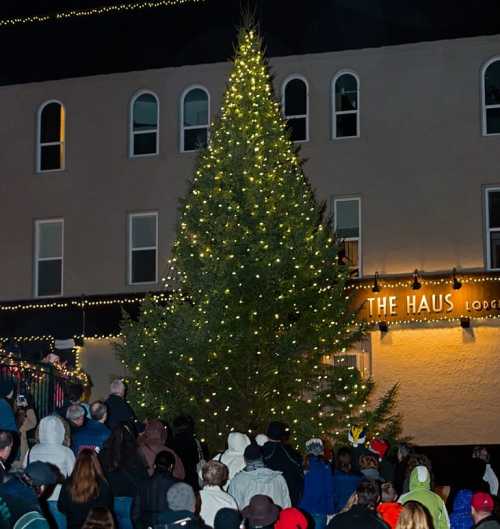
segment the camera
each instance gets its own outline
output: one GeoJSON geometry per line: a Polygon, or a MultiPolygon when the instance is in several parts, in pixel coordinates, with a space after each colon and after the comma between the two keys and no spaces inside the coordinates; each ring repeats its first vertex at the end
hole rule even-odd
{"type": "Polygon", "coordinates": [[[17,407],[26,407],[28,406],[28,402],[25,396],[21,394],[18,394],[16,398],[16,403],[17,407]]]}

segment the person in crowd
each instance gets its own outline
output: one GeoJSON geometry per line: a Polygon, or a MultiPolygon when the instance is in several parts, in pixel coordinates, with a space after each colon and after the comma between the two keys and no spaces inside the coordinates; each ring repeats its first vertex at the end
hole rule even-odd
{"type": "Polygon", "coordinates": [[[348,511],[340,513],[332,518],[328,525],[328,529],[388,529],[388,525],[379,517],[376,510],[380,497],[380,487],[379,482],[370,480],[363,479],[359,484],[356,491],[357,495],[357,503],[352,506],[348,511]]]}
{"type": "Polygon", "coordinates": [[[335,462],[335,470],[333,478],[333,512],[336,513],[340,512],[345,506],[348,500],[355,491],[361,480],[361,476],[353,473],[352,468],[351,450],[347,447],[342,447],[338,450],[335,462]]]}
{"type": "Polygon", "coordinates": [[[126,392],[126,387],[124,383],[121,379],[115,379],[110,386],[110,394],[105,402],[108,414],[107,421],[107,425],[110,430],[112,430],[121,423],[127,423],[135,425],[138,423],[135,413],[125,398],[126,392]]]}
{"type": "Polygon", "coordinates": [[[81,529],[115,529],[116,526],[112,512],[108,508],[104,507],[93,507],[90,511],[81,529]]]}
{"type": "Polygon", "coordinates": [[[223,508],[217,512],[214,521],[214,529],[241,529],[242,523],[242,517],[239,511],[233,509],[223,508]]]}
{"type": "Polygon", "coordinates": [[[64,404],[59,408],[55,411],[64,419],[68,418],[67,417],[67,412],[69,407],[73,405],[77,405],[81,406],[84,410],[84,416],[90,417],[90,412],[88,404],[84,403],[82,400],[84,392],[84,388],[82,384],[76,383],[72,383],[68,385],[65,391],[65,397],[64,404]]]}
{"type": "Polygon", "coordinates": [[[409,459],[412,454],[413,456],[413,449],[408,443],[402,442],[398,446],[396,460],[395,472],[394,485],[396,489],[398,495],[402,494],[405,481],[407,474],[407,468],[409,459]]]}
{"type": "Polygon", "coordinates": [[[272,500],[269,496],[258,494],[252,497],[246,507],[241,510],[243,518],[247,520],[248,524],[248,529],[272,529],[278,519],[280,512],[279,508],[272,500]]]}
{"type": "Polygon", "coordinates": [[[262,448],[269,440],[268,436],[265,434],[261,433],[256,436],[255,439],[256,444],[262,448]]]}
{"type": "Polygon", "coordinates": [[[13,399],[15,390],[14,383],[9,379],[0,380],[0,430],[14,432],[17,434],[18,430],[13,409],[13,399]]]}
{"type": "Polygon", "coordinates": [[[185,471],[183,463],[175,451],[166,446],[168,431],[166,426],[160,420],[149,420],[146,425],[144,431],[140,436],[138,441],[139,445],[139,449],[148,467],[148,472],[150,476],[154,474],[155,460],[157,454],[163,451],[168,451],[173,455],[175,462],[173,476],[177,479],[182,481],[185,477],[185,471]]]}
{"type": "Polygon", "coordinates": [[[471,512],[474,523],[474,529],[500,529],[500,524],[493,514],[494,508],[494,501],[490,494],[482,492],[478,492],[473,495],[471,502],[471,512]]]}
{"type": "Polygon", "coordinates": [[[138,450],[134,431],[132,427],[125,423],[117,426],[113,429],[111,435],[104,444],[103,448],[99,455],[104,471],[114,497],[114,509],[119,529],[132,529],[131,512],[133,499],[137,496],[139,488],[146,482],[149,476],[145,462],[138,450]]]}
{"type": "Polygon", "coordinates": [[[305,446],[306,450],[304,489],[302,498],[299,504],[300,508],[310,514],[314,521],[315,525],[315,529],[325,529],[328,515],[333,514],[333,476],[331,468],[329,464],[324,457],[324,446],[322,440],[318,438],[307,441],[305,446]]]}
{"type": "Polygon", "coordinates": [[[19,394],[16,399],[15,411],[16,425],[17,423],[20,439],[19,451],[16,460],[17,465],[21,465],[28,450],[29,450],[28,437],[28,432],[36,428],[38,422],[36,414],[32,404],[29,403],[25,396],[19,394]]]}
{"type": "Polygon", "coordinates": [[[397,502],[398,495],[392,482],[386,482],[381,484],[381,501],[377,507],[377,511],[383,520],[389,525],[391,529],[395,529],[399,519],[401,512],[403,508],[401,504],[397,502]]]}
{"type": "Polygon", "coordinates": [[[490,494],[496,496],[498,493],[499,485],[499,481],[497,476],[491,465],[490,460],[490,455],[486,447],[482,446],[477,446],[473,448],[473,453],[472,457],[475,459],[479,459],[485,463],[485,471],[483,476],[483,480],[489,484],[490,494]]]}
{"type": "MultiPolygon", "coordinates": [[[[278,519],[273,527],[276,529],[308,529],[308,523],[307,519],[301,511],[295,508],[288,508],[282,510],[279,515],[278,519]]],[[[317,529],[318,525],[314,525],[314,529],[317,529]]]]}
{"type": "Polygon", "coordinates": [[[413,453],[409,456],[406,468],[406,473],[403,485],[403,493],[407,493],[409,491],[410,483],[410,477],[413,470],[418,466],[422,466],[426,467],[430,476],[432,472],[432,463],[430,459],[424,454],[413,453]]]}
{"type": "Polygon", "coordinates": [[[159,524],[161,513],[168,510],[167,499],[167,493],[170,487],[179,481],[172,475],[175,468],[175,459],[172,453],[165,450],[158,453],[155,459],[153,475],[146,481],[141,486],[133,504],[132,519],[136,528],[143,529],[159,524]]]}
{"type": "Polygon", "coordinates": [[[354,473],[359,474],[360,472],[359,460],[360,456],[365,455],[370,455],[371,453],[367,446],[367,431],[366,427],[362,426],[355,425],[350,428],[348,435],[348,439],[352,446],[351,449],[351,463],[352,469],[354,473]]]}
{"type": "Polygon", "coordinates": [[[200,516],[206,525],[210,527],[214,527],[214,521],[216,513],[222,508],[230,508],[238,510],[238,506],[234,498],[224,491],[222,487],[227,480],[228,474],[228,469],[226,465],[217,461],[213,460],[206,463],[203,468],[202,473],[204,486],[200,492],[201,505],[200,516]]]}
{"type": "Polygon", "coordinates": [[[171,447],[180,458],[183,464],[185,471],[185,476],[184,481],[190,485],[197,492],[200,488],[201,476],[199,472],[201,466],[203,462],[207,458],[200,441],[196,438],[193,418],[186,415],[180,415],[174,419],[172,424],[174,433],[171,447]]]}
{"type": "Polygon", "coordinates": [[[237,432],[232,432],[228,434],[227,443],[227,449],[223,452],[216,455],[213,459],[222,463],[228,468],[228,478],[226,488],[227,489],[232,478],[245,467],[244,452],[247,446],[251,444],[250,440],[247,435],[237,432]]]}
{"type": "Polygon", "coordinates": [[[196,514],[196,498],[195,493],[192,487],[186,483],[180,482],[171,486],[167,493],[167,502],[170,509],[161,514],[161,523],[166,524],[176,523],[187,529],[203,529],[204,525],[196,514]]]}
{"type": "Polygon", "coordinates": [[[113,509],[113,498],[111,490],[105,478],[102,468],[95,451],[90,449],[82,449],[79,454],[73,471],[71,475],[64,483],[59,496],[58,505],[59,511],[66,515],[68,529],[81,529],[91,510],[96,507],[104,507],[109,509],[113,509]]]}
{"type": "Polygon", "coordinates": [[[433,529],[432,519],[427,509],[421,504],[415,501],[409,501],[404,506],[401,512],[396,529],[433,529]]]}
{"type": "Polygon", "coordinates": [[[11,431],[0,430],[0,485],[4,481],[7,474],[7,462],[12,452],[14,439],[11,431]]]}
{"type": "Polygon", "coordinates": [[[90,448],[99,452],[105,442],[109,437],[111,432],[105,424],[107,412],[105,404],[100,401],[96,401],[91,406],[91,419],[88,419],[81,414],[83,410],[79,406],[69,408],[67,413],[71,413],[71,410],[76,410],[80,422],[82,418],[81,426],[74,430],[72,437],[72,448],[76,456],[82,448],[90,448]],[[97,417],[101,419],[93,418],[97,417]]]}
{"type": "MultiPolygon", "coordinates": [[[[65,430],[62,419],[56,415],[51,415],[43,418],[40,422],[38,432],[39,442],[30,449],[27,453],[24,460],[24,466],[27,467],[31,462],[40,461],[50,463],[56,466],[63,477],[66,478],[72,473],[75,463],[75,457],[72,451],[67,447],[63,445],[65,434],[65,430]]],[[[61,513],[58,507],[58,501],[62,485],[58,485],[51,494],[48,499],[48,508],[54,520],[57,525],[58,529],[66,529],[66,518],[61,513]]]]}
{"type": "Polygon", "coordinates": [[[379,467],[377,458],[372,455],[361,455],[359,458],[359,465],[361,473],[366,479],[382,481],[379,471],[379,467]]]}
{"type": "Polygon", "coordinates": [[[378,459],[378,467],[380,475],[383,481],[389,482],[393,483],[395,478],[395,465],[390,461],[389,456],[390,445],[387,440],[379,438],[375,438],[370,441],[369,449],[378,459]]]}
{"type": "Polygon", "coordinates": [[[470,529],[474,524],[472,517],[471,510],[472,498],[473,494],[471,490],[461,489],[457,493],[454,499],[452,511],[450,515],[450,523],[451,529],[470,529]]]}
{"type": "Polygon", "coordinates": [[[269,440],[262,448],[263,459],[267,467],[272,470],[282,472],[288,488],[292,505],[295,506],[299,504],[303,493],[304,481],[304,477],[302,465],[302,460],[284,444],[283,440],[287,437],[286,426],[282,423],[276,421],[269,424],[267,435],[269,440]]]}
{"type": "Polygon", "coordinates": [[[285,480],[281,472],[272,470],[266,467],[263,458],[261,450],[257,445],[251,444],[245,450],[244,456],[246,467],[232,479],[228,489],[229,494],[235,499],[240,510],[249,505],[251,498],[255,495],[262,495],[269,496],[274,503],[282,508],[286,508],[291,506],[289,491],[285,480]]]}
{"type": "Polygon", "coordinates": [[[70,426],[72,434],[72,439],[79,430],[83,428],[86,420],[85,415],[86,413],[84,408],[79,404],[71,404],[66,411],[66,419],[70,426]]]}
{"type": "Polygon", "coordinates": [[[440,496],[439,496],[431,490],[431,477],[429,469],[426,466],[420,465],[413,469],[410,475],[409,486],[409,492],[401,496],[398,501],[403,505],[410,501],[417,501],[426,507],[432,518],[434,529],[448,529],[450,525],[448,514],[444,503],[440,496]]]}

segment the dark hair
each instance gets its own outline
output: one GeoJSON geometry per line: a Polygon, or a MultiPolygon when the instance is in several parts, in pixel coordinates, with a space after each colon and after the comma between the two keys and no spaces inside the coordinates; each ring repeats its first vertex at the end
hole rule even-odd
{"type": "Polygon", "coordinates": [[[105,403],[99,400],[97,400],[91,404],[90,409],[92,419],[96,420],[97,421],[101,421],[105,416],[107,412],[107,407],[105,403]]]}
{"type": "Polygon", "coordinates": [[[0,450],[2,450],[12,445],[13,443],[13,436],[11,432],[9,431],[0,431],[0,450]]]}
{"type": "Polygon", "coordinates": [[[432,479],[432,463],[430,459],[424,454],[413,454],[409,456],[408,461],[406,468],[406,477],[409,477],[412,471],[418,466],[423,466],[427,468],[432,479]]]}
{"type": "Polygon", "coordinates": [[[379,483],[373,480],[362,480],[359,484],[356,491],[358,498],[358,504],[363,505],[371,509],[375,509],[380,498],[380,488],[379,483]]]}
{"type": "Polygon", "coordinates": [[[82,385],[73,383],[73,384],[68,385],[66,389],[66,395],[67,399],[71,402],[79,402],[83,394],[84,389],[82,385]]]}
{"type": "Polygon", "coordinates": [[[114,427],[111,434],[104,444],[101,456],[101,461],[106,472],[111,472],[121,468],[128,468],[137,461],[137,445],[135,436],[131,427],[124,422],[114,427]]]}
{"type": "Polygon", "coordinates": [[[335,462],[335,467],[336,469],[346,473],[350,473],[352,466],[352,457],[351,450],[347,447],[342,447],[338,450],[335,462]]]}
{"type": "Polygon", "coordinates": [[[192,417],[188,415],[180,415],[173,419],[172,426],[175,434],[186,432],[194,434],[194,421],[192,417]]]}
{"type": "Polygon", "coordinates": [[[174,455],[170,452],[166,450],[162,450],[156,455],[154,463],[155,469],[160,472],[172,472],[175,465],[175,459],[174,455]]]}
{"type": "Polygon", "coordinates": [[[93,507],[90,511],[81,529],[115,529],[116,525],[113,516],[111,512],[108,508],[104,507],[93,507]]]}

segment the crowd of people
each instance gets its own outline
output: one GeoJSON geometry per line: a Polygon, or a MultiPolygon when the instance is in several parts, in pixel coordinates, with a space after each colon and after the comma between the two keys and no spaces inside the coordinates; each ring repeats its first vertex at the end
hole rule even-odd
{"type": "Polygon", "coordinates": [[[368,439],[363,428],[353,428],[349,434],[350,445],[332,450],[323,439],[313,438],[306,442],[302,454],[290,445],[287,425],[272,421],[265,432],[251,439],[246,433],[230,432],[226,449],[210,457],[208,449],[196,436],[193,420],[188,416],[177,416],[170,425],[158,420],[139,421],[125,397],[126,387],[120,379],[112,382],[108,399],[88,404],[82,400],[82,387],[68,387],[67,402],[53,414],[38,420],[29,402],[15,401],[13,384],[5,379],[0,384],[0,529],[167,529],[184,527],[194,529],[499,529],[496,500],[499,483],[485,447],[476,447],[467,464],[468,471],[461,483],[439,487],[433,482],[432,462],[405,442],[393,445],[381,438],[368,439]]]}

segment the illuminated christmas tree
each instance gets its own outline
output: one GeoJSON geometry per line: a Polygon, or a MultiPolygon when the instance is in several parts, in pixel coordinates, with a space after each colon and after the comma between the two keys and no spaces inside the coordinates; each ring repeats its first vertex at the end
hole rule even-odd
{"type": "Polygon", "coordinates": [[[250,26],[240,32],[237,51],[218,120],[212,127],[208,148],[202,152],[188,194],[182,202],[177,234],[167,280],[171,295],[167,305],[152,297],[144,302],[138,322],[127,318],[122,326],[126,341],[119,352],[132,374],[132,396],[144,414],[170,417],[183,412],[193,416],[200,432],[213,446],[222,445],[229,430],[261,432],[271,419],[289,423],[298,439],[314,435],[340,436],[351,423],[377,425],[385,422],[394,431],[398,418],[391,415],[396,391],[393,387],[376,409],[368,413],[366,403],[374,383],[363,380],[357,369],[333,365],[332,354],[345,352],[362,334],[349,305],[345,289],[350,270],[337,262],[338,248],[306,178],[274,93],[258,32],[250,26]]]}

